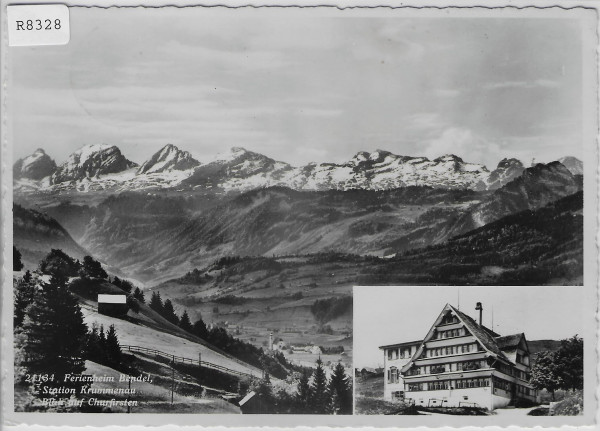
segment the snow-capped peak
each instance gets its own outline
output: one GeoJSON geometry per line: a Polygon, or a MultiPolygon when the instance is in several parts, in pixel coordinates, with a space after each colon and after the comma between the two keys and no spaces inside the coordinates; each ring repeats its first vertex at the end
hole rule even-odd
{"type": "Polygon", "coordinates": [[[383,161],[386,157],[391,155],[391,152],[378,149],[377,150],[370,154],[369,156],[369,160],[377,162],[379,162],[383,161]]]}
{"type": "Polygon", "coordinates": [[[459,157],[453,154],[446,154],[442,156],[435,159],[434,158],[434,162],[455,162],[464,163],[464,161],[459,157]]]}
{"type": "Polygon", "coordinates": [[[216,154],[210,162],[228,162],[236,159],[248,153],[246,149],[242,147],[231,147],[229,150],[216,154]]]}
{"type": "Polygon", "coordinates": [[[69,156],[66,161],[57,168],[51,178],[51,183],[55,184],[67,181],[80,180],[105,174],[121,172],[137,165],[124,157],[119,148],[113,145],[101,144],[91,144],[78,149],[69,156]]]}
{"type": "Polygon", "coordinates": [[[47,155],[43,149],[38,148],[30,155],[22,159],[17,160],[13,166],[13,172],[14,178],[26,178],[35,180],[39,180],[52,174],[56,168],[56,163],[47,155]]]}
{"type": "Polygon", "coordinates": [[[25,169],[38,161],[45,156],[48,157],[43,149],[37,148],[32,154],[28,156],[23,159],[23,169],[25,169]]]}
{"type": "MultiPolygon", "coordinates": [[[[346,190],[350,189],[383,190],[411,186],[425,186],[450,189],[494,189],[520,175],[523,167],[517,159],[504,159],[492,173],[483,165],[465,162],[453,153],[431,160],[425,157],[400,156],[387,151],[378,149],[371,153],[364,151],[357,152],[352,159],[344,163],[319,162],[295,167],[241,147],[234,147],[202,163],[192,157],[189,152],[181,150],[174,145],[167,144],[155,153],[138,169],[130,169],[136,165],[125,158],[117,147],[104,144],[95,144],[83,147],[72,153],[64,163],[54,170],[46,185],[40,184],[34,186],[40,188],[48,187],[54,190],[136,190],[170,188],[176,187],[181,190],[211,189],[217,191],[239,191],[263,187],[278,186],[288,187],[297,190],[346,190]]],[[[42,149],[29,157],[47,157],[42,149]]],[[[15,179],[21,171],[22,164],[15,167],[15,179]]]]}
{"type": "Polygon", "coordinates": [[[359,151],[361,152],[356,153],[354,157],[351,160],[351,162],[357,163],[364,162],[368,160],[370,155],[369,153],[364,151],[359,151]]]}
{"type": "Polygon", "coordinates": [[[96,153],[105,152],[103,151],[109,150],[112,148],[119,150],[116,146],[114,146],[107,144],[90,144],[82,147],[77,150],[68,157],[73,159],[77,158],[80,160],[86,160],[96,153]]]}
{"type": "Polygon", "coordinates": [[[175,146],[171,144],[167,144],[157,152],[147,161],[142,164],[138,170],[138,174],[145,174],[156,173],[174,170],[179,170],[181,171],[193,168],[200,164],[197,160],[193,158],[189,152],[180,150],[175,146]]]}

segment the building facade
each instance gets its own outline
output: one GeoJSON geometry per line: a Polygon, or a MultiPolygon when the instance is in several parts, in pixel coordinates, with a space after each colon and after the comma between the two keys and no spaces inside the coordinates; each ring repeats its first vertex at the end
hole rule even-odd
{"type": "Polygon", "coordinates": [[[404,379],[401,373],[402,368],[406,365],[415,354],[422,341],[409,342],[389,345],[380,347],[384,352],[384,399],[388,401],[400,400],[404,400],[404,379]]]}
{"type": "Polygon", "coordinates": [[[470,406],[482,407],[491,410],[508,406],[523,401],[538,402],[538,394],[530,383],[530,358],[528,345],[523,333],[503,337],[477,322],[448,303],[444,308],[423,340],[417,342],[403,343],[380,347],[384,351],[385,373],[384,399],[392,401],[397,399],[425,406],[451,407],[470,406]]]}

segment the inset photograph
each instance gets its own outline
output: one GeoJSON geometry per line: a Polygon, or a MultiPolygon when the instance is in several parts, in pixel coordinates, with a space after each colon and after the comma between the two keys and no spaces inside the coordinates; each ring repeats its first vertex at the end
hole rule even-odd
{"type": "Polygon", "coordinates": [[[358,415],[494,415],[515,417],[560,415],[574,416],[583,414],[584,348],[581,295],[575,295],[574,288],[454,287],[354,287],[355,411],[358,415]]]}

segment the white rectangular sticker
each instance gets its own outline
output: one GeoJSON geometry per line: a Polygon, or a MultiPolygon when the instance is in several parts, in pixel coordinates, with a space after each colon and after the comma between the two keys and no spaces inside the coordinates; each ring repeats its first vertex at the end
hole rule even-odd
{"type": "Polygon", "coordinates": [[[12,5],[7,7],[9,46],[63,45],[68,43],[70,38],[69,13],[68,6],[61,4],[53,4],[49,5],[12,5]]]}

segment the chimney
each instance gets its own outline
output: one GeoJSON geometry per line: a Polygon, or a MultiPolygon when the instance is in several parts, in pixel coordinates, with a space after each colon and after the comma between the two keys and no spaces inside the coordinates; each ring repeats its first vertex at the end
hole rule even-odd
{"type": "Polygon", "coordinates": [[[482,317],[483,307],[481,302],[477,302],[476,305],[475,310],[478,310],[479,312],[479,325],[482,326],[482,317]]]}

